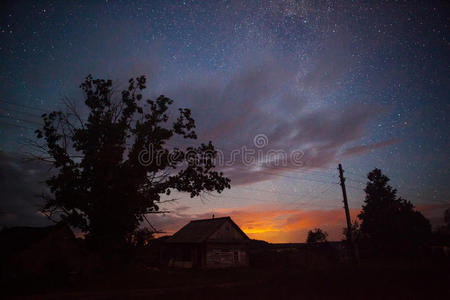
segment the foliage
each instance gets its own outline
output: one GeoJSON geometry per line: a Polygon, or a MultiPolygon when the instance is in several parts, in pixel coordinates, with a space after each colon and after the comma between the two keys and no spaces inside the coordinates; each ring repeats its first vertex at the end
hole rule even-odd
{"type": "Polygon", "coordinates": [[[158,212],[162,194],[169,195],[174,190],[190,193],[192,198],[207,190],[220,192],[230,187],[230,180],[215,170],[214,159],[217,152],[211,142],[196,147],[190,146],[184,149],[177,147],[170,147],[168,141],[174,138],[192,140],[196,139],[195,122],[189,109],[179,108],[177,119],[169,120],[169,108],[173,101],[162,95],[155,100],[150,99],[143,101],[142,91],[146,88],[146,80],[144,76],[129,80],[128,88],[122,91],[120,98],[113,100],[112,80],[94,79],[89,75],[81,85],[89,115],[86,119],[78,113],[73,104],[66,102],[67,112],[56,111],[43,115],[44,125],[42,130],[36,130],[37,138],[44,144],[36,144],[45,154],[36,157],[52,164],[58,173],[46,181],[52,194],[45,196],[46,203],[42,211],[49,216],[57,216],[83,231],[88,233],[88,239],[125,242],[127,236],[138,227],[145,214],[158,212]],[[142,153],[146,154],[144,164],[142,153]]]}
{"type": "Polygon", "coordinates": [[[327,242],[327,238],[328,234],[327,232],[323,231],[319,228],[316,228],[313,230],[308,231],[307,239],[306,242],[310,244],[313,243],[323,243],[327,242]]]}
{"type": "Polygon", "coordinates": [[[379,250],[389,251],[402,248],[407,249],[413,249],[428,242],[431,234],[431,226],[429,222],[420,212],[415,210],[411,202],[397,196],[397,190],[388,185],[389,178],[383,174],[380,169],[375,169],[367,175],[368,181],[365,190],[366,195],[364,204],[361,213],[357,216],[361,221],[360,230],[362,235],[369,240],[371,245],[379,250]]]}
{"type": "MultiPolygon", "coordinates": [[[[350,230],[350,237],[351,237],[353,241],[357,242],[361,237],[360,225],[358,221],[359,220],[354,220],[354,222],[352,222],[350,230]]],[[[346,241],[348,238],[348,229],[349,228],[345,227],[343,229],[343,234],[346,241]]]]}
{"type": "Polygon", "coordinates": [[[447,228],[447,230],[450,230],[450,208],[447,208],[444,213],[444,219],[445,225],[447,228]]]}
{"type": "Polygon", "coordinates": [[[444,212],[443,220],[444,218],[444,224],[440,226],[437,226],[433,232],[433,245],[436,246],[443,246],[447,247],[450,246],[450,209],[446,209],[444,212]]]}
{"type": "Polygon", "coordinates": [[[154,232],[145,227],[142,228],[139,228],[135,229],[133,233],[128,236],[128,243],[136,247],[145,247],[149,245],[151,240],[154,238],[153,233],[154,232]]]}

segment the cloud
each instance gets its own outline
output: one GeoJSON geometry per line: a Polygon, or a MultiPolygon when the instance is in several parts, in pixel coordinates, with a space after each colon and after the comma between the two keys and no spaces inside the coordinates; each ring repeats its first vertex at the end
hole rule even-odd
{"type": "Polygon", "coordinates": [[[46,190],[43,182],[48,175],[48,168],[37,162],[27,162],[21,157],[16,156],[12,154],[8,154],[0,151],[0,225],[9,227],[22,225],[35,226],[45,225],[49,223],[47,219],[38,213],[39,208],[42,204],[37,196],[46,190]]]}
{"type": "Polygon", "coordinates": [[[390,139],[384,141],[372,144],[366,145],[357,146],[346,149],[343,151],[342,156],[351,156],[364,154],[368,152],[369,151],[380,148],[395,144],[400,140],[398,139],[390,139]]]}
{"type": "MultiPolygon", "coordinates": [[[[282,151],[289,157],[296,151],[302,153],[301,168],[314,168],[323,167],[337,160],[341,152],[341,148],[365,136],[368,123],[379,115],[382,111],[377,112],[371,107],[355,103],[337,107],[333,105],[313,105],[313,101],[297,87],[298,83],[296,67],[281,68],[287,64],[274,60],[268,59],[258,64],[243,65],[240,70],[234,73],[228,78],[223,78],[211,76],[205,79],[182,84],[167,93],[169,97],[175,99],[177,105],[191,108],[197,123],[197,129],[200,141],[204,142],[210,140],[223,154],[223,160],[229,162],[232,157],[231,153],[244,147],[248,150],[262,152],[263,158],[271,151],[282,151]],[[269,141],[265,148],[256,148],[252,139],[259,134],[264,134],[269,141]]],[[[244,162],[242,151],[234,156],[233,164],[221,169],[232,179],[232,185],[247,184],[270,179],[271,175],[258,168],[249,168],[244,162]]],[[[269,165],[270,171],[279,174],[300,166],[288,159],[283,166],[269,165]]],[[[336,73],[332,79],[327,79],[327,84],[335,79],[336,73]]],[[[318,89],[318,85],[311,85],[311,88],[318,89]]]]}

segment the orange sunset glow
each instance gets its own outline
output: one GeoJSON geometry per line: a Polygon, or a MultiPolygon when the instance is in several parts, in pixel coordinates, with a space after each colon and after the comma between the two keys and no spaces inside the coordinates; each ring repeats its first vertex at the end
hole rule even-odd
{"type": "MultiPolygon", "coordinates": [[[[252,239],[262,240],[273,243],[300,243],[305,242],[308,231],[315,228],[320,228],[324,230],[329,234],[328,239],[331,241],[339,241],[343,239],[343,228],[346,227],[345,214],[343,208],[330,209],[326,210],[322,209],[310,210],[312,209],[294,209],[282,205],[265,204],[261,205],[250,205],[239,208],[217,209],[211,213],[202,213],[190,215],[186,215],[182,214],[175,218],[171,218],[165,225],[159,225],[165,233],[157,235],[173,234],[190,221],[194,219],[200,219],[211,218],[213,213],[217,217],[230,216],[241,229],[252,239]]],[[[433,205],[417,205],[416,208],[431,218],[436,214],[440,214],[441,210],[446,205],[438,204],[433,205]]],[[[351,219],[356,220],[361,208],[350,208],[351,219]]]]}
{"type": "MultiPolygon", "coordinates": [[[[214,211],[215,217],[230,216],[250,238],[275,243],[293,243],[304,242],[306,238],[308,230],[318,227],[328,232],[330,240],[340,241],[343,237],[342,232],[345,225],[345,215],[343,209],[318,210],[295,209],[270,205],[252,205],[237,209],[218,209],[214,211]]],[[[165,234],[172,234],[178,230],[192,219],[210,218],[212,215],[208,213],[203,213],[191,217],[185,216],[169,223],[164,228],[165,234]]],[[[350,209],[352,219],[355,219],[361,209],[350,209]]]]}
{"type": "MultiPolygon", "coordinates": [[[[345,225],[345,215],[342,209],[324,210],[296,210],[280,209],[278,210],[248,211],[229,211],[228,213],[250,238],[259,240],[263,240],[274,243],[305,242],[308,231],[316,227],[320,227],[328,232],[330,240],[342,240],[342,230],[345,225]]],[[[354,217],[359,213],[359,209],[355,209],[350,212],[354,217]]]]}

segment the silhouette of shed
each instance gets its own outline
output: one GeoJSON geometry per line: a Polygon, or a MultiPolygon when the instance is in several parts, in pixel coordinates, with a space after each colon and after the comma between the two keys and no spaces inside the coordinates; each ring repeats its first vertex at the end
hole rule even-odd
{"type": "Polygon", "coordinates": [[[161,253],[161,257],[164,263],[171,267],[196,268],[219,268],[228,267],[247,266],[249,261],[248,256],[248,245],[249,239],[245,233],[234,223],[230,217],[223,217],[221,218],[216,218],[191,221],[166,241],[161,253]]]}
{"type": "Polygon", "coordinates": [[[20,277],[34,277],[38,278],[67,276],[80,271],[81,252],[80,248],[70,227],[62,222],[53,226],[41,227],[15,227],[4,230],[0,232],[1,277],[4,279],[12,279],[20,277]]]}

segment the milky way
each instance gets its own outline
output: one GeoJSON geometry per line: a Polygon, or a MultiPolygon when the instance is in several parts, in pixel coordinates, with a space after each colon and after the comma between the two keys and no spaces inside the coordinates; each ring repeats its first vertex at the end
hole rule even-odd
{"type": "MultiPolygon", "coordinates": [[[[28,148],[24,145],[40,122],[39,115],[45,111],[61,108],[61,97],[82,101],[78,86],[86,75],[112,79],[120,90],[130,77],[145,74],[149,82],[149,98],[164,94],[174,99],[176,106],[192,108],[201,141],[211,140],[228,156],[233,149],[252,145],[255,135],[264,134],[268,140],[267,149],[282,150],[289,153],[297,149],[304,153],[302,166],[288,165],[283,167],[245,168],[239,163],[223,169],[232,180],[233,190],[200,201],[184,199],[169,208],[175,213],[154,221],[158,225],[171,230],[189,218],[217,214],[235,214],[249,231],[264,220],[273,241],[278,230],[288,230],[297,209],[306,221],[293,229],[292,235],[283,237],[280,241],[294,241],[303,237],[306,226],[325,226],[337,240],[344,218],[307,219],[305,212],[338,211],[342,205],[337,179],[336,163],[343,162],[348,179],[350,204],[357,211],[363,200],[364,175],[376,166],[392,178],[392,184],[437,224],[444,208],[449,206],[449,150],[450,74],[449,9],[446,5],[421,2],[370,4],[365,2],[329,1],[90,1],[65,2],[41,1],[36,3],[6,1],[1,4],[0,37],[0,140],[2,176],[8,176],[8,170],[22,173],[27,183],[38,172],[19,161],[28,148]],[[266,211],[279,211],[275,216],[266,216],[266,211]]],[[[8,224],[24,222],[16,211],[28,205],[31,211],[36,200],[29,200],[30,191],[26,191],[22,198],[2,203],[2,221],[8,224]]],[[[33,182],[30,189],[38,190],[33,182]]]]}

